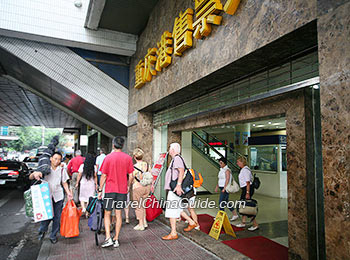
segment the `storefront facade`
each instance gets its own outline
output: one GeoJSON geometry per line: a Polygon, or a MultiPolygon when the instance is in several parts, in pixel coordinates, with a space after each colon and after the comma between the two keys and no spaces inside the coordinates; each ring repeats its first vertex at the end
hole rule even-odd
{"type": "MultiPolygon", "coordinates": [[[[130,86],[138,86],[130,88],[129,107],[128,148],[142,147],[145,151],[146,159],[150,162],[155,156],[156,151],[161,151],[173,141],[181,142],[181,132],[205,127],[278,116],[284,116],[286,120],[287,140],[288,200],[288,234],[290,259],[322,259],[326,256],[333,259],[344,259],[349,255],[350,227],[350,209],[348,176],[349,168],[346,164],[349,159],[349,117],[348,86],[350,49],[347,39],[350,32],[349,22],[350,1],[341,1],[331,5],[326,1],[241,1],[234,15],[228,15],[229,9],[215,12],[222,17],[221,25],[211,25],[211,32],[201,39],[197,39],[193,36],[199,33],[195,28],[186,30],[192,35],[192,47],[176,48],[176,38],[173,52],[182,52],[181,56],[171,55],[171,63],[159,71],[155,71],[156,64],[148,54],[150,48],[156,48],[165,30],[173,33],[174,21],[189,8],[193,9],[193,21],[196,25],[196,13],[200,12],[200,1],[183,0],[179,1],[159,0],[138,42],[136,54],[131,62],[130,86]],[[141,84],[136,71],[141,61],[146,60],[154,74],[141,84]],[[167,145],[162,141],[162,149],[154,140],[160,127],[159,137],[166,130],[167,145]]],[[[240,1],[226,1],[234,4],[240,1]]]]}

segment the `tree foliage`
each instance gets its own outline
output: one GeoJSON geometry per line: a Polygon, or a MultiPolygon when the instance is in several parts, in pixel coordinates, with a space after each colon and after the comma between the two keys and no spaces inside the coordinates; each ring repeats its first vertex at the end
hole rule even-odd
{"type": "MultiPolygon", "coordinates": [[[[19,151],[30,150],[37,148],[42,145],[42,128],[36,127],[26,127],[22,126],[20,127],[16,127],[15,131],[17,136],[20,138],[17,140],[8,142],[8,149],[13,150],[19,151]]],[[[52,138],[56,135],[60,136],[61,138],[61,129],[53,128],[45,128],[44,131],[44,145],[46,146],[50,143],[52,138]]]]}

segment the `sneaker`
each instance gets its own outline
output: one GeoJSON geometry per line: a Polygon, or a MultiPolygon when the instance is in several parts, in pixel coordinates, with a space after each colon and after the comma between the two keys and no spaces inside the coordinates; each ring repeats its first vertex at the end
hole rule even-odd
{"type": "Polygon", "coordinates": [[[131,223],[129,222],[129,218],[126,218],[125,221],[126,225],[127,224],[131,223]]]}
{"type": "Polygon", "coordinates": [[[245,224],[241,223],[238,224],[234,226],[237,226],[235,227],[244,228],[245,226],[245,224]]]}
{"type": "Polygon", "coordinates": [[[258,227],[260,226],[252,226],[247,229],[250,231],[254,231],[260,228],[258,227]]]}
{"type": "Polygon", "coordinates": [[[50,242],[53,244],[56,244],[58,240],[56,239],[58,238],[50,238],[50,242]]]}
{"type": "Polygon", "coordinates": [[[230,220],[230,221],[234,221],[238,219],[239,218],[238,215],[233,215],[231,219],[230,220]]]}
{"type": "Polygon", "coordinates": [[[197,230],[200,230],[200,225],[199,224],[193,229],[197,230]]]}
{"type": "Polygon", "coordinates": [[[142,231],[146,229],[142,226],[138,225],[134,227],[134,230],[142,231]]]}
{"type": "Polygon", "coordinates": [[[114,245],[112,238],[110,238],[106,239],[102,244],[101,247],[103,248],[108,247],[114,245]]]}
{"type": "Polygon", "coordinates": [[[42,241],[45,236],[45,232],[41,232],[41,230],[38,235],[38,240],[41,241],[42,241]]]}
{"type": "Polygon", "coordinates": [[[115,248],[119,247],[119,241],[117,240],[116,239],[113,243],[113,247],[115,248]]]}

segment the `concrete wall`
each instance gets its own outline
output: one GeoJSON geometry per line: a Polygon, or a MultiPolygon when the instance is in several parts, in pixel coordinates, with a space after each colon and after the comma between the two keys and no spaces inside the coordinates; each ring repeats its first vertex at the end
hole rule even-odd
{"type": "Polygon", "coordinates": [[[11,0],[1,0],[0,17],[0,35],[49,43],[72,47],[76,47],[103,52],[124,55],[132,55],[136,49],[137,36],[108,30],[90,30],[84,27],[85,20],[90,0],[81,0],[82,6],[79,8],[74,5],[74,1],[67,1],[47,0],[43,1],[11,0]]]}

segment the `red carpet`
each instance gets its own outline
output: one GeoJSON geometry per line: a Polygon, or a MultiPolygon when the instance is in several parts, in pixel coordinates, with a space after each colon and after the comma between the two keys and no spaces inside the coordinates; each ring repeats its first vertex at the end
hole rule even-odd
{"type": "MultiPolygon", "coordinates": [[[[214,217],[211,216],[207,214],[199,214],[198,217],[198,221],[200,226],[200,230],[205,233],[208,234],[209,234],[211,228],[214,221],[214,217]]],[[[243,228],[239,228],[232,225],[234,231],[240,231],[244,230],[243,228]]],[[[223,229],[223,227],[221,233],[225,233],[223,229]]]]}
{"type": "Polygon", "coordinates": [[[221,242],[245,255],[254,260],[281,260],[288,259],[288,248],[262,236],[256,236],[256,237],[237,239],[225,241],[221,242]]]}

